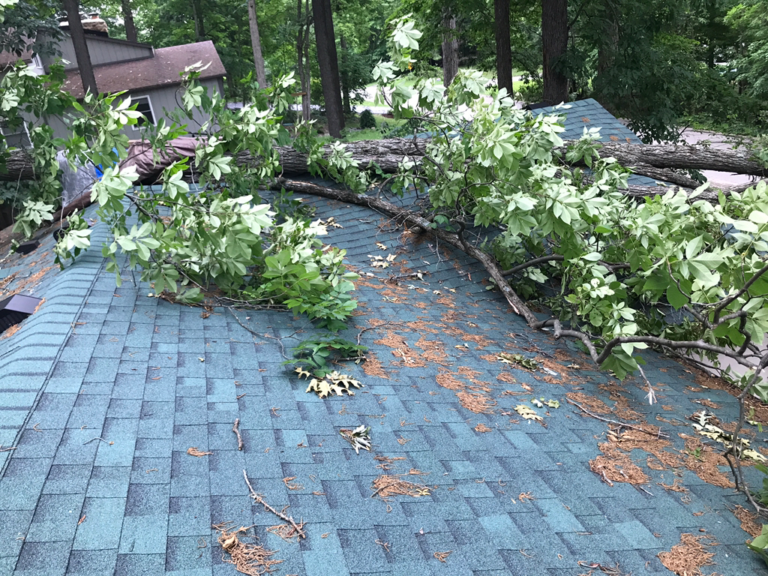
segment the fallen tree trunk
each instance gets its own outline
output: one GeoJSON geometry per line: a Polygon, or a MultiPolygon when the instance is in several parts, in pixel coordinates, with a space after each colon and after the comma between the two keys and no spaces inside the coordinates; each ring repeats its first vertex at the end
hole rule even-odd
{"type": "Polygon", "coordinates": [[[613,157],[621,164],[628,167],[645,165],[656,168],[667,168],[709,170],[757,176],[768,177],[768,168],[763,166],[751,157],[748,152],[729,150],[714,149],[710,147],[685,145],[651,145],[623,144],[611,142],[603,142],[600,152],[601,157],[613,157]]]}
{"type": "Polygon", "coordinates": [[[0,170],[0,181],[8,181],[31,180],[35,178],[32,158],[26,151],[17,149],[9,152],[5,158],[5,168],[0,170]]]}
{"type": "MultiPolygon", "coordinates": [[[[601,157],[613,157],[622,165],[632,169],[634,173],[690,188],[697,187],[697,182],[682,174],[676,173],[671,169],[683,169],[712,170],[764,177],[768,176],[768,170],[743,152],[728,150],[717,150],[701,146],[643,145],[603,142],[600,153],[601,157]]],[[[419,163],[428,140],[424,138],[393,138],[389,139],[359,141],[346,144],[347,149],[363,168],[376,163],[384,173],[393,173],[397,171],[402,160],[409,158],[419,163]]],[[[13,150],[6,156],[6,169],[0,172],[0,180],[9,181],[34,178],[32,159],[24,150],[13,150]]],[[[280,163],[284,175],[300,175],[308,173],[307,156],[291,147],[276,147],[281,157],[280,163]]],[[[148,170],[141,176],[154,177],[163,170],[165,160],[169,163],[179,158],[170,150],[163,163],[157,164],[155,170],[148,170]]],[[[244,152],[237,155],[237,162],[242,165],[254,165],[260,160],[244,152]]],[[[331,150],[326,146],[325,155],[331,150]]]]}

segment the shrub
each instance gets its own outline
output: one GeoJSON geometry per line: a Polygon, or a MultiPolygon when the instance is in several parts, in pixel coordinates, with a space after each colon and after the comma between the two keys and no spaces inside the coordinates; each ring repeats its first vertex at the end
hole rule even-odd
{"type": "Polygon", "coordinates": [[[377,125],[375,117],[369,109],[365,109],[360,115],[359,125],[361,129],[376,129],[377,125]]]}

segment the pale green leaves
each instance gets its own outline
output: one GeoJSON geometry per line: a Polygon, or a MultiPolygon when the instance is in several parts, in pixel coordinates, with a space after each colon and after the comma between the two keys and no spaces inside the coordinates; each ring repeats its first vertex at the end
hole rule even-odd
{"type": "Polygon", "coordinates": [[[418,39],[422,36],[421,32],[415,29],[415,25],[414,21],[410,19],[410,14],[401,18],[394,20],[395,28],[392,37],[394,43],[399,49],[415,50],[419,49],[418,39]]]}
{"type": "Polygon", "coordinates": [[[111,166],[105,169],[101,180],[94,185],[91,194],[91,201],[96,201],[103,206],[112,200],[120,201],[123,198],[127,190],[133,186],[133,182],[139,178],[134,165],[120,170],[118,166],[111,166]]]}
{"type": "Polygon", "coordinates": [[[30,238],[40,225],[45,221],[51,221],[54,206],[40,201],[29,200],[24,202],[24,209],[21,214],[16,217],[16,221],[12,231],[16,232],[21,232],[25,238],[30,238]]]}

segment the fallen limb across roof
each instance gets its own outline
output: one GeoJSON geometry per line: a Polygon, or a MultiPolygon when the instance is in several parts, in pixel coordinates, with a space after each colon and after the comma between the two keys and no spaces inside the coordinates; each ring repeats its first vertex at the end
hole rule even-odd
{"type": "MultiPolygon", "coordinates": [[[[742,151],[713,149],[703,146],[673,145],[641,145],[604,142],[599,152],[602,157],[612,157],[637,174],[687,187],[696,187],[696,182],[672,169],[713,170],[762,177],[768,176],[768,169],[742,151]]],[[[365,140],[346,144],[346,149],[362,167],[375,163],[384,173],[395,173],[402,161],[406,159],[419,163],[429,141],[425,138],[392,138],[377,140],[365,140]]],[[[154,159],[148,143],[136,142],[132,144],[127,162],[135,165],[143,180],[156,178],[165,166],[185,156],[194,156],[195,143],[193,138],[181,138],[172,142],[173,150],[162,158],[154,159]]],[[[11,150],[6,157],[5,170],[0,171],[0,180],[11,181],[35,179],[31,155],[22,150],[11,150]]],[[[299,175],[308,173],[307,156],[289,147],[277,147],[281,157],[281,169],[285,175],[299,175]]],[[[259,161],[247,152],[240,152],[237,157],[239,164],[246,165],[259,161]]],[[[326,156],[331,148],[325,147],[326,156]]]]}

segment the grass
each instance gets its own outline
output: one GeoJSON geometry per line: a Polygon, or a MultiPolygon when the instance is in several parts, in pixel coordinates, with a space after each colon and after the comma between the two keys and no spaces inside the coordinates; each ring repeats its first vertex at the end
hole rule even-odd
{"type": "MultiPolygon", "coordinates": [[[[378,129],[369,129],[361,130],[357,128],[357,118],[347,120],[346,135],[338,141],[350,143],[365,140],[374,140],[383,139],[388,132],[406,122],[405,120],[397,120],[390,118],[386,118],[381,115],[374,114],[377,124],[378,129]]],[[[319,141],[324,144],[337,140],[327,134],[318,137],[319,141]]]]}

